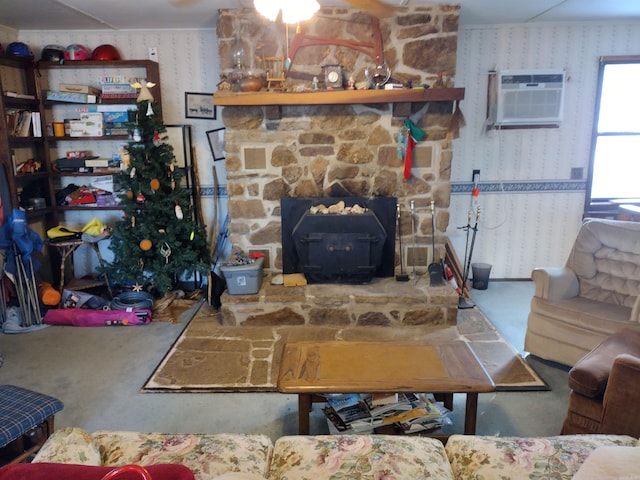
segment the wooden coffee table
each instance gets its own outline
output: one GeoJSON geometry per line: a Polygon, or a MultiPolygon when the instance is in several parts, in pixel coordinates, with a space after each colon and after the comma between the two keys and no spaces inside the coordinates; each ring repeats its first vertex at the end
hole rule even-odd
{"type": "Polygon", "coordinates": [[[427,344],[388,342],[327,341],[323,342],[298,342],[285,344],[278,379],[278,391],[298,395],[299,434],[310,434],[309,416],[313,403],[326,401],[322,394],[343,393],[376,393],[395,392],[444,394],[450,405],[454,393],[466,393],[466,401],[464,434],[475,434],[478,394],[495,390],[495,385],[466,342],[461,341],[427,344]]]}

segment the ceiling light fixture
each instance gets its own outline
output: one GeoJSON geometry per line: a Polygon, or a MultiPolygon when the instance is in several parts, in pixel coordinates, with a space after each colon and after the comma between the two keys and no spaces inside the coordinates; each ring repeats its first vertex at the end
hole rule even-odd
{"type": "Polygon", "coordinates": [[[276,20],[280,11],[282,11],[282,19],[284,23],[293,24],[308,20],[319,10],[320,6],[316,0],[254,0],[254,6],[257,11],[266,18],[272,21],[276,20]]]}

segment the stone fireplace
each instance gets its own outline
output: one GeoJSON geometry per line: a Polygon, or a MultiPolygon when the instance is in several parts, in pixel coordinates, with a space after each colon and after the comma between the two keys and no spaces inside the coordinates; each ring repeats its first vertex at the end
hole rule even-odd
{"type": "MultiPolygon", "coordinates": [[[[224,121],[230,239],[235,249],[264,252],[267,273],[281,273],[284,268],[281,214],[281,199],[329,197],[396,198],[400,206],[403,255],[407,267],[415,265],[418,274],[425,274],[432,257],[444,257],[444,232],[449,224],[451,145],[456,130],[451,125],[454,101],[360,103],[354,100],[338,104],[271,103],[241,104],[226,103],[220,110],[224,121]],[[403,178],[404,154],[397,139],[407,118],[427,133],[414,149],[410,179],[403,178]],[[416,207],[415,235],[411,234],[412,224],[409,205],[413,201],[416,207]],[[436,204],[436,232],[431,229],[431,200],[436,204]],[[430,251],[434,235],[436,252],[430,251]]],[[[454,84],[459,6],[442,4],[401,8],[397,17],[380,20],[385,60],[392,72],[391,81],[405,84],[450,87],[454,84]]],[[[268,22],[251,9],[221,10],[217,28],[220,63],[224,74],[233,71],[233,50],[242,42],[247,68],[259,72],[264,56],[287,56],[286,33],[283,24],[268,22]]],[[[317,45],[298,50],[285,86],[287,92],[310,88],[313,77],[322,78],[322,65],[340,65],[357,84],[365,80],[364,70],[372,65],[373,58],[345,46],[317,45]]],[[[370,17],[354,9],[331,7],[325,8],[300,28],[316,35],[368,41],[372,37],[370,17]]],[[[364,310],[349,317],[352,323],[415,323],[419,311],[425,316],[424,299],[446,299],[426,315],[441,323],[455,322],[456,295],[449,299],[449,287],[436,287],[432,293],[412,281],[409,288],[417,298],[410,315],[387,312],[383,318],[363,320],[364,310]]],[[[280,296],[279,286],[267,285],[267,289],[277,298],[272,308],[249,309],[266,299],[263,292],[254,300],[224,294],[223,313],[230,323],[255,323],[263,311],[275,315],[277,302],[289,301],[280,296]]],[[[316,323],[328,314],[313,310],[318,306],[308,305],[286,311],[290,318],[302,317],[302,323],[316,323]]],[[[364,296],[389,294],[388,288],[371,285],[364,296]]],[[[308,291],[294,293],[300,302],[310,302],[308,291]]],[[[328,288],[325,294],[348,295],[345,290],[328,288]]],[[[399,255],[394,255],[393,263],[397,272],[399,255]]],[[[313,287],[314,295],[326,296],[313,287]]],[[[288,34],[293,37],[295,27],[288,34]]]]}

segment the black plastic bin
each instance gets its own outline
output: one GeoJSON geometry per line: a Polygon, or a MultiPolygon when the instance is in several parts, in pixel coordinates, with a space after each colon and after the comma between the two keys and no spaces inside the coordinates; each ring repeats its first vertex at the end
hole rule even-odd
{"type": "Polygon", "coordinates": [[[490,274],[492,266],[491,264],[483,263],[473,263],[472,266],[473,277],[472,280],[472,288],[479,290],[486,290],[488,287],[490,274]]]}

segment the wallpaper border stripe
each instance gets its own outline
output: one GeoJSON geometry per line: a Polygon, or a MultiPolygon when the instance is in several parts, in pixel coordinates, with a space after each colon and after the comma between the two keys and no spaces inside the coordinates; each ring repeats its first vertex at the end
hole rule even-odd
{"type": "MultiPolygon", "coordinates": [[[[586,181],[582,180],[545,180],[543,181],[522,181],[500,182],[480,182],[479,187],[482,193],[534,193],[584,192],[586,189],[586,181]]],[[[463,182],[459,183],[451,182],[451,194],[470,194],[474,186],[472,182],[463,182]]]]}
{"type": "MultiPolygon", "coordinates": [[[[483,193],[540,193],[579,192],[583,193],[586,189],[586,181],[582,180],[547,180],[543,181],[521,181],[499,182],[480,182],[479,187],[483,193]]],[[[451,182],[451,194],[471,194],[473,187],[473,183],[469,182],[451,182]]],[[[214,197],[214,186],[202,186],[200,189],[201,196],[206,197],[214,197]]],[[[228,197],[226,185],[218,185],[217,197],[228,197]]]]}

